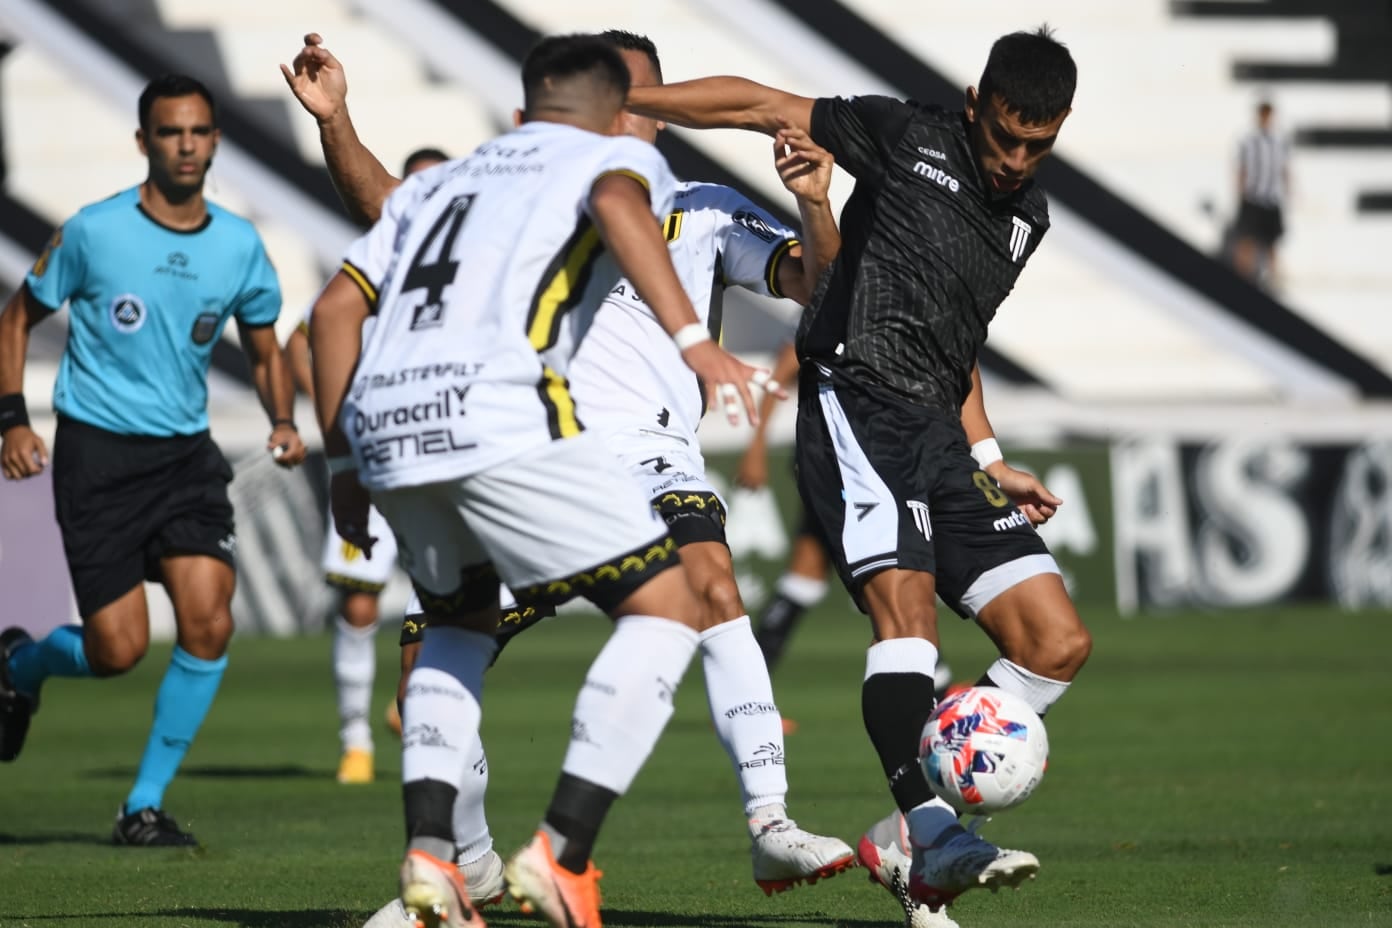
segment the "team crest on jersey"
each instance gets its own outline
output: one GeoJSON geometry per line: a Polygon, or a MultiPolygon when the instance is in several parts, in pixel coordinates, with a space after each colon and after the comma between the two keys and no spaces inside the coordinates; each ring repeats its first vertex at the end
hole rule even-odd
{"type": "Polygon", "coordinates": [[[219,313],[212,313],[206,312],[199,315],[195,320],[191,334],[192,341],[199,346],[204,345],[211,341],[217,333],[221,317],[219,313]]]}
{"type": "Polygon", "coordinates": [[[746,228],[757,237],[766,242],[770,242],[779,237],[777,232],[772,228],[760,217],[746,210],[737,210],[733,215],[733,220],[746,228]]]}
{"type": "Polygon", "coordinates": [[[1018,262],[1026,249],[1033,227],[1017,216],[1013,216],[1012,221],[1012,229],[1010,243],[1010,248],[1013,261],[1018,262]]]}
{"type": "Polygon", "coordinates": [[[132,334],[139,330],[144,324],[148,315],[145,305],[139,296],[132,294],[121,294],[113,299],[109,307],[109,317],[114,327],[120,332],[127,334],[132,334]]]}
{"type": "Polygon", "coordinates": [[[36,278],[42,277],[46,273],[53,251],[62,244],[62,230],[60,226],[55,232],[34,264],[32,271],[36,278]]]}

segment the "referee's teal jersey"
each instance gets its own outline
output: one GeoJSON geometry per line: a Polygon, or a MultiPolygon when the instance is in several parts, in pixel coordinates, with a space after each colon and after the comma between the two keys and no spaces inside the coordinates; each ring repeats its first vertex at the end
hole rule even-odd
{"type": "Polygon", "coordinates": [[[230,316],[253,328],[275,324],[282,303],[278,279],[252,223],[209,202],[207,221],[197,230],[179,231],[161,225],[142,209],[137,186],[82,209],[56,232],[26,278],[31,295],[51,311],[69,303],[69,332],[54,390],[53,407],[62,415],[115,433],[150,436],[192,435],[207,430],[207,374],[214,345],[230,316]]]}

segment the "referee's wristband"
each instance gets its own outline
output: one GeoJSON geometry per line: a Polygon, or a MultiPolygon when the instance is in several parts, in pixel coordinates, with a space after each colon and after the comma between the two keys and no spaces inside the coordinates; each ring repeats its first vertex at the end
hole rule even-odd
{"type": "Polygon", "coordinates": [[[295,421],[291,418],[282,417],[272,419],[272,425],[274,429],[281,426],[288,426],[293,430],[298,431],[295,421]]]}
{"type": "Polygon", "coordinates": [[[992,437],[974,443],[971,447],[971,454],[980,468],[984,469],[995,463],[1003,460],[1003,454],[996,439],[992,437]]]}
{"type": "Polygon", "coordinates": [[[30,423],[23,393],[14,393],[0,396],[0,435],[12,428],[22,426],[28,426],[30,423]]]}
{"type": "Polygon", "coordinates": [[[337,456],[331,456],[326,459],[328,470],[331,476],[335,476],[342,473],[358,470],[358,465],[352,455],[341,455],[337,456]]]}
{"type": "Polygon", "coordinates": [[[706,327],[698,322],[694,322],[681,327],[672,337],[681,352],[700,343],[712,340],[710,333],[706,327]]]}

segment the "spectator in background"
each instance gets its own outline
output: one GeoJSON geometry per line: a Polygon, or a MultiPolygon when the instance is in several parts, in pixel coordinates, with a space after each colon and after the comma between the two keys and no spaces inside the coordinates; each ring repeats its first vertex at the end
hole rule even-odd
{"type": "Polygon", "coordinates": [[[1238,178],[1240,205],[1236,221],[1233,259],[1236,270],[1245,277],[1254,281],[1269,283],[1275,279],[1276,269],[1275,245],[1284,232],[1283,206],[1289,190],[1289,141],[1273,129],[1274,108],[1271,103],[1263,101],[1256,108],[1256,128],[1244,138],[1239,147],[1238,178]]]}

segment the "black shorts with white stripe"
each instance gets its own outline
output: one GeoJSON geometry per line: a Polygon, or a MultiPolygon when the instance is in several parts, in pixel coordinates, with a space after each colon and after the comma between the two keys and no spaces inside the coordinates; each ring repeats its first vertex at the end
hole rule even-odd
{"type": "Polygon", "coordinates": [[[896,398],[882,390],[827,377],[815,364],[804,364],[800,378],[797,443],[798,486],[808,513],[821,527],[839,574],[863,611],[862,587],[873,575],[891,567],[934,573],[939,595],[957,614],[969,619],[998,594],[1030,576],[1059,570],[1046,546],[1022,512],[972,458],[960,421],[896,398]]]}

